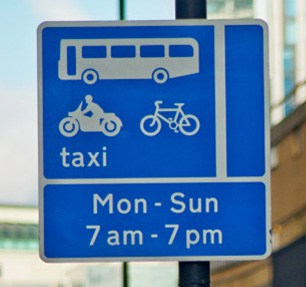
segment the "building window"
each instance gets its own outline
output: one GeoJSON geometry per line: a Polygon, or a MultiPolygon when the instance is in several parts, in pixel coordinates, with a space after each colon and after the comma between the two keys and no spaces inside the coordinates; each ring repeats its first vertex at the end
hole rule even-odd
{"type": "Polygon", "coordinates": [[[208,14],[219,13],[224,11],[225,9],[225,0],[208,0],[207,7],[208,14]]]}
{"type": "Polygon", "coordinates": [[[293,88],[295,84],[295,46],[293,45],[289,45],[285,44],[284,55],[284,87],[285,95],[288,95],[293,88]]]}
{"type": "Polygon", "coordinates": [[[285,17],[295,17],[296,13],[296,0],[284,0],[284,7],[285,17]]]}
{"type": "Polygon", "coordinates": [[[297,29],[296,24],[294,19],[287,19],[285,25],[285,42],[288,46],[288,44],[292,44],[292,45],[296,43],[297,37],[297,29]]]}
{"type": "Polygon", "coordinates": [[[253,5],[253,0],[235,0],[234,3],[234,9],[237,10],[252,9],[253,5]]]}
{"type": "Polygon", "coordinates": [[[279,165],[279,158],[278,149],[276,146],[271,148],[270,156],[271,168],[272,170],[278,167],[279,165]]]}
{"type": "Polygon", "coordinates": [[[295,54],[297,38],[296,14],[297,6],[296,8],[297,0],[283,0],[284,8],[284,24],[283,28],[284,38],[284,56],[283,60],[284,70],[284,81],[285,103],[284,107],[285,115],[289,114],[295,109],[294,99],[293,95],[290,94],[294,87],[296,82],[295,77],[295,60],[296,54],[295,54]]]}
{"type": "Polygon", "coordinates": [[[292,90],[294,86],[294,77],[293,73],[292,73],[288,72],[290,73],[285,73],[285,80],[284,85],[285,83],[285,94],[287,98],[288,96],[292,90]]]}

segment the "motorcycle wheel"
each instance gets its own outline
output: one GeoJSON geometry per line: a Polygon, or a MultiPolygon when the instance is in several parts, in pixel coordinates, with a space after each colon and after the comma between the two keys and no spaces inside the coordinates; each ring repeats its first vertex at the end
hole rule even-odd
{"type": "Polygon", "coordinates": [[[68,137],[72,137],[76,135],[79,130],[79,124],[77,120],[71,117],[66,117],[60,122],[59,126],[59,130],[62,135],[68,137]]]}
{"type": "Polygon", "coordinates": [[[101,130],[105,135],[110,137],[115,136],[120,132],[121,126],[120,121],[121,120],[113,118],[115,119],[110,119],[106,120],[104,119],[101,124],[101,130]]]}

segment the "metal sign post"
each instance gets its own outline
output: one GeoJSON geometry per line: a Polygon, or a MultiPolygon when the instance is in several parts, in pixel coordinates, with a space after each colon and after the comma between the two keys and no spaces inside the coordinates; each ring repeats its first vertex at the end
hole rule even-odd
{"type": "MultiPolygon", "coordinates": [[[[206,262],[179,262],[179,286],[184,287],[210,286],[210,264],[207,260],[206,262]]],[[[185,19],[200,18],[207,19],[207,9],[206,0],[176,0],[176,19],[185,19]]]]}
{"type": "Polygon", "coordinates": [[[206,0],[176,0],[175,5],[176,3],[176,12],[175,10],[176,15],[176,19],[206,19],[207,17],[207,7],[206,0]]]}
{"type": "MultiPolygon", "coordinates": [[[[129,285],[129,269],[128,262],[123,262],[122,265],[122,286],[124,287],[128,287],[129,285]]],[[[119,17],[120,21],[126,20],[125,19],[125,0],[119,0],[119,17]]]]}

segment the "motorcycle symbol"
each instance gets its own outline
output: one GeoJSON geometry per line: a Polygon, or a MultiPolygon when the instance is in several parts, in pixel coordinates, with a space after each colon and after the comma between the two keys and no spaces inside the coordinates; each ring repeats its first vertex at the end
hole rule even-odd
{"type": "MultiPolygon", "coordinates": [[[[114,114],[116,113],[108,113],[102,112],[98,115],[86,116],[88,107],[82,110],[83,103],[82,101],[76,110],[68,113],[68,117],[63,118],[59,125],[59,130],[62,135],[66,137],[72,137],[76,135],[80,130],[83,132],[101,132],[107,136],[111,137],[116,135],[120,132],[122,125],[121,119],[114,114]]],[[[100,107],[95,103],[91,103],[98,107],[100,107]]],[[[86,101],[88,105],[88,97],[86,101]]],[[[101,111],[103,110],[100,108],[101,111]]]]}

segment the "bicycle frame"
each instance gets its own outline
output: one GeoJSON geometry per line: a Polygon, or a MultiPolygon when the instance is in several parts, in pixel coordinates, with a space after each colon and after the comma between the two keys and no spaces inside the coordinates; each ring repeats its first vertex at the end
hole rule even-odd
{"type": "Polygon", "coordinates": [[[177,108],[160,108],[159,103],[156,104],[156,109],[154,115],[155,118],[159,118],[169,124],[169,125],[174,122],[178,124],[178,120],[179,116],[183,117],[185,115],[182,109],[182,105],[177,106],[177,108]],[[162,112],[175,112],[175,115],[173,119],[171,118],[167,118],[160,113],[164,113],[162,112]]]}

